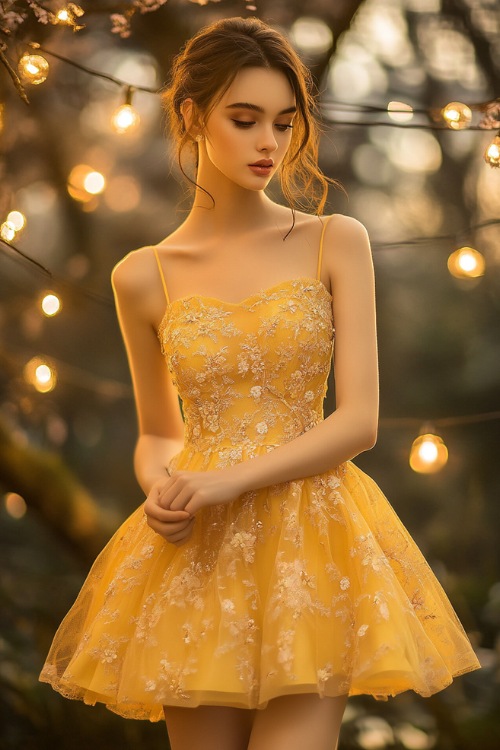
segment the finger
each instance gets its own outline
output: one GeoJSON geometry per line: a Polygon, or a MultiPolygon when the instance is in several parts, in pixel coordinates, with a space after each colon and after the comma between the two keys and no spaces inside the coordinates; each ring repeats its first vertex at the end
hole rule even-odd
{"type": "Polygon", "coordinates": [[[192,497],[192,490],[186,487],[179,491],[171,501],[169,506],[172,511],[176,511],[185,510],[187,505],[192,497]]]}
{"type": "Polygon", "coordinates": [[[176,490],[176,484],[180,478],[180,474],[175,476],[169,475],[169,479],[159,488],[157,502],[164,508],[169,508],[175,497],[179,494],[180,488],[178,484],[176,490]]]}
{"type": "Polygon", "coordinates": [[[173,523],[164,523],[153,518],[148,518],[148,525],[155,531],[165,537],[169,535],[181,532],[187,528],[193,519],[186,519],[182,521],[173,523]]]}
{"type": "Polygon", "coordinates": [[[175,542],[171,542],[177,547],[180,547],[188,541],[191,537],[192,536],[192,532],[190,532],[186,537],[181,540],[175,542]]]}
{"type": "Polygon", "coordinates": [[[192,498],[191,498],[186,506],[185,505],[184,511],[189,513],[193,517],[198,510],[199,510],[199,506],[197,502],[192,498]]]}
{"type": "Polygon", "coordinates": [[[164,537],[169,542],[174,544],[178,543],[182,541],[186,541],[190,537],[192,533],[192,529],[188,529],[187,531],[185,530],[179,532],[175,534],[169,534],[164,537]]]}
{"type": "Polygon", "coordinates": [[[144,508],[146,514],[164,523],[168,523],[185,520],[189,518],[189,514],[183,510],[178,510],[174,511],[162,508],[155,503],[146,502],[144,508]]]}

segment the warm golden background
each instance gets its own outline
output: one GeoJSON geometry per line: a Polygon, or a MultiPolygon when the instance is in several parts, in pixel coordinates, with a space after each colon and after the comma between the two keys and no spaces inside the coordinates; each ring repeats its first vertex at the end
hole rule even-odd
{"type": "MultiPolygon", "coordinates": [[[[500,13],[497,0],[329,0],[153,1],[23,2],[0,2],[0,627],[0,749],[166,748],[165,727],[115,718],[109,711],[66,701],[36,679],[55,629],[71,604],[96,553],[118,525],[143,499],[132,472],[135,418],[126,360],[113,308],[109,278],[112,267],[127,251],[162,240],[181,220],[190,201],[170,159],[157,91],[167,78],[173,54],[200,26],[222,16],[256,15],[287,32],[311,69],[319,88],[324,125],[320,163],[327,174],[342,181],[349,196],[332,189],[327,211],[352,214],[366,225],[372,238],[377,279],[381,389],[381,425],[377,447],[355,460],[379,483],[437,573],[477,649],[484,669],[461,678],[446,691],[426,700],[407,694],[383,704],[362,697],[349,702],[340,749],[498,750],[500,743],[500,289],[500,139],[491,147],[500,127],[500,13]],[[416,466],[438,471],[417,472],[408,464],[412,443],[422,432],[434,435],[416,466]],[[117,108],[126,102],[127,84],[133,85],[131,104],[140,121],[133,130],[117,108]],[[63,305],[55,315],[49,303],[40,304],[50,291],[63,305]],[[457,265],[456,250],[471,247],[457,265]]],[[[333,383],[325,411],[334,407],[333,383]]]]}

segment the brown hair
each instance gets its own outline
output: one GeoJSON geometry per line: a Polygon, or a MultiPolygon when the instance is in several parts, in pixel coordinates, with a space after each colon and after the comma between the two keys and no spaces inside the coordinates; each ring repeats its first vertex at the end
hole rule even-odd
{"type": "Polygon", "coordinates": [[[182,153],[186,145],[194,142],[186,130],[181,112],[182,101],[191,98],[198,113],[205,119],[230,86],[240,69],[250,67],[262,67],[281,71],[287,78],[295,95],[297,110],[290,146],[280,168],[279,175],[282,192],[292,209],[305,208],[319,215],[323,213],[329,183],[336,183],[321,172],[318,165],[319,124],[311,74],[289,42],[283,35],[258,19],[236,17],[217,21],[203,28],[186,43],[174,60],[169,84],[161,93],[171,132],[177,144],[177,160],[182,173],[192,183],[204,190],[186,174],[182,164],[182,153]]]}

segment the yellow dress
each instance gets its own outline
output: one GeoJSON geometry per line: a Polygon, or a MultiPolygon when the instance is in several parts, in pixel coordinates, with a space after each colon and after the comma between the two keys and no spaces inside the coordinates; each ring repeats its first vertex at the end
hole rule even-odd
{"type": "MultiPolygon", "coordinates": [[[[230,504],[206,508],[197,515],[191,540],[178,549],[148,527],[142,505],[121,525],[95,562],[76,601],[59,627],[40,677],[64,695],[91,704],[102,702],[121,716],[155,721],[163,718],[162,705],[193,707],[202,704],[262,709],[275,696],[310,692],[325,696],[369,694],[381,699],[411,689],[427,697],[450,684],[453,677],[480,667],[470,643],[440,584],[377,484],[350,460],[320,475],[289,481],[246,493],[230,504]]],[[[196,294],[170,302],[161,265],[156,255],[168,305],[157,335],[171,375],[183,403],[186,436],[183,449],[170,460],[169,470],[211,471],[251,459],[289,441],[321,422],[334,342],[331,296],[320,279],[323,236],[319,248],[317,278],[292,278],[234,304],[196,294]]]]}

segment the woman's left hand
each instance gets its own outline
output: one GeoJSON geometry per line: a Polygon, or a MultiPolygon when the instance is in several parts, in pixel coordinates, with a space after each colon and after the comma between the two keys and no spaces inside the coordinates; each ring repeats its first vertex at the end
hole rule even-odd
{"type": "Polygon", "coordinates": [[[184,510],[193,515],[202,508],[214,505],[225,504],[238,498],[243,491],[242,487],[233,474],[223,470],[213,470],[205,472],[199,472],[184,470],[178,470],[173,472],[165,484],[157,499],[158,504],[163,508],[171,510],[184,510]]]}

